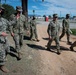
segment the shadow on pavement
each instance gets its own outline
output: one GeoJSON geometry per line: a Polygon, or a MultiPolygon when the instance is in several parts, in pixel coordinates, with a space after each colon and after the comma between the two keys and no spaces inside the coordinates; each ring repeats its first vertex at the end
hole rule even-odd
{"type": "Polygon", "coordinates": [[[18,57],[16,53],[18,52],[15,50],[16,49],[11,46],[10,47],[10,51],[9,55],[16,58],[18,60],[20,60],[18,57]]]}
{"type": "Polygon", "coordinates": [[[42,50],[46,50],[45,47],[39,46],[40,45],[30,44],[26,44],[30,47],[33,48],[38,50],[38,49],[42,50]]]}
{"type": "Polygon", "coordinates": [[[28,36],[24,36],[23,39],[26,40],[30,40],[30,37],[28,36]]]}
{"type": "Polygon", "coordinates": [[[17,52],[14,47],[10,46],[10,51],[17,53],[17,52]]]}
{"type": "Polygon", "coordinates": [[[48,40],[49,40],[49,38],[43,38],[41,39],[48,40]]]}

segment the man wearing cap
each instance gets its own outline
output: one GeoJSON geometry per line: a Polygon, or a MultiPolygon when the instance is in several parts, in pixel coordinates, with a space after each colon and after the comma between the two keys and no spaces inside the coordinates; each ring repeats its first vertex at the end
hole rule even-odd
{"type": "Polygon", "coordinates": [[[36,19],[34,15],[32,19],[30,22],[30,26],[31,36],[30,35],[31,40],[33,40],[39,42],[39,41],[37,33],[36,23],[36,19]]]}
{"type": "Polygon", "coordinates": [[[6,32],[7,27],[9,26],[9,28],[11,24],[8,22],[10,21],[8,21],[2,17],[4,10],[4,8],[2,7],[0,7],[0,70],[2,70],[4,72],[9,72],[9,71],[5,66],[6,52],[10,52],[10,49],[9,44],[7,39],[7,35],[8,35],[6,32]]]}
{"type": "Polygon", "coordinates": [[[74,51],[73,47],[76,47],[76,41],[70,46],[70,50],[73,51],[74,51]]]}
{"type": "Polygon", "coordinates": [[[49,23],[47,31],[49,36],[49,40],[47,46],[47,50],[51,51],[50,50],[50,46],[53,40],[56,42],[57,52],[57,54],[60,54],[60,50],[59,39],[59,35],[60,25],[58,21],[57,22],[58,17],[57,14],[53,14],[53,20],[49,23]]]}
{"type": "Polygon", "coordinates": [[[22,7],[18,6],[16,6],[16,13],[12,14],[10,18],[10,19],[12,22],[11,33],[15,42],[15,47],[18,54],[19,59],[21,59],[21,48],[23,44],[23,33],[24,29],[25,29],[29,30],[28,29],[26,22],[27,21],[25,16],[21,14],[23,13],[21,13],[22,11],[22,7]]]}
{"type": "Polygon", "coordinates": [[[70,21],[69,23],[70,14],[66,14],[66,18],[64,20],[63,18],[62,25],[62,34],[61,34],[59,39],[60,41],[65,34],[66,32],[67,38],[67,44],[71,44],[70,39],[70,26],[69,28],[70,21]]]}

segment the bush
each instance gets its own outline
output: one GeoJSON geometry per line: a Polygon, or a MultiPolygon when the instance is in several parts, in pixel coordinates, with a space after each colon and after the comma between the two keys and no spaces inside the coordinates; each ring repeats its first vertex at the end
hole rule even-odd
{"type": "Polygon", "coordinates": [[[71,29],[73,35],[76,35],[76,29],[71,29]]]}

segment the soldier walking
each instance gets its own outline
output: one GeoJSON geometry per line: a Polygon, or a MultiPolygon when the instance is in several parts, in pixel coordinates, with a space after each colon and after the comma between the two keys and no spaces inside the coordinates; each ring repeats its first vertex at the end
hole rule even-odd
{"type": "Polygon", "coordinates": [[[4,9],[1,5],[0,10],[0,70],[1,70],[6,73],[10,71],[5,67],[5,63],[6,59],[5,61],[6,57],[6,52],[10,52],[9,41],[8,43],[7,36],[8,34],[6,32],[7,27],[11,25],[9,22],[10,21],[8,21],[2,17],[4,10],[4,9]]]}
{"type": "Polygon", "coordinates": [[[76,47],[76,41],[70,46],[70,50],[73,51],[74,51],[73,47],[76,47]]]}
{"type": "Polygon", "coordinates": [[[62,34],[61,34],[59,39],[60,41],[65,34],[66,32],[67,38],[67,44],[71,44],[70,39],[70,29],[69,25],[70,21],[69,23],[70,14],[66,14],[66,18],[62,21],[62,28],[63,26],[62,30],[62,34]]]}
{"type": "Polygon", "coordinates": [[[47,50],[51,51],[50,50],[50,46],[53,40],[56,42],[57,52],[57,54],[60,54],[60,50],[59,39],[59,35],[60,25],[58,21],[57,22],[58,16],[57,14],[53,14],[53,20],[49,23],[47,31],[49,36],[49,40],[47,46],[47,50]]]}
{"type": "Polygon", "coordinates": [[[23,45],[23,32],[26,28],[28,30],[27,24],[26,21],[27,21],[25,16],[21,14],[23,13],[21,13],[22,11],[22,7],[18,6],[16,6],[16,13],[11,15],[10,20],[12,21],[11,32],[15,43],[15,47],[18,54],[19,59],[21,59],[21,53],[22,55],[21,48],[23,45]]]}
{"type": "Polygon", "coordinates": [[[37,33],[36,23],[35,16],[33,16],[32,20],[30,22],[30,27],[31,37],[30,35],[31,40],[33,40],[39,42],[38,36],[37,33]]]}

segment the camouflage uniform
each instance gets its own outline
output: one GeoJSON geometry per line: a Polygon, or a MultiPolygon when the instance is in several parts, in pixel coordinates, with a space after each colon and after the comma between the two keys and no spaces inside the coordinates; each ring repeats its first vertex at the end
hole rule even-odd
{"type": "MultiPolygon", "coordinates": [[[[62,33],[59,39],[61,40],[61,39],[65,34],[66,32],[67,38],[67,42],[69,45],[70,41],[70,29],[69,25],[70,21],[69,23],[69,17],[67,20],[67,18],[62,21],[63,30],[62,28],[62,33]]],[[[67,17],[69,14],[66,15],[66,16],[67,17]]]]}
{"type": "MultiPolygon", "coordinates": [[[[57,53],[59,53],[60,48],[59,41],[59,35],[60,25],[58,21],[57,20],[55,21],[53,20],[49,23],[47,31],[49,36],[50,37],[51,35],[51,39],[49,39],[47,46],[47,49],[50,50],[50,46],[53,40],[56,42],[57,49],[57,53]]],[[[57,15],[55,14],[52,16],[55,17],[57,15]]]]}
{"type": "MultiPolygon", "coordinates": [[[[20,16],[17,20],[17,13],[13,14],[12,14],[10,18],[11,22],[12,20],[11,33],[13,32],[14,34],[13,38],[15,42],[16,50],[18,53],[20,50],[20,48],[23,44],[23,32],[26,27],[27,30],[27,28],[26,24],[27,26],[26,21],[26,17],[20,13],[20,16]]],[[[18,7],[17,6],[17,8],[18,8],[18,7]]]]}
{"type": "Polygon", "coordinates": [[[71,50],[74,51],[73,47],[76,47],[76,40],[70,47],[71,50]]]}
{"type": "Polygon", "coordinates": [[[38,38],[36,25],[36,21],[34,15],[33,18],[30,22],[30,28],[31,36],[30,37],[32,41],[34,38],[38,41],[39,41],[38,38]]]}
{"type": "Polygon", "coordinates": [[[9,52],[10,52],[9,41],[8,43],[7,36],[5,37],[1,35],[3,31],[4,32],[6,33],[6,30],[9,24],[10,27],[10,23],[5,19],[1,17],[0,18],[0,65],[4,65],[5,61],[6,54],[5,56],[6,51],[9,52]]]}

